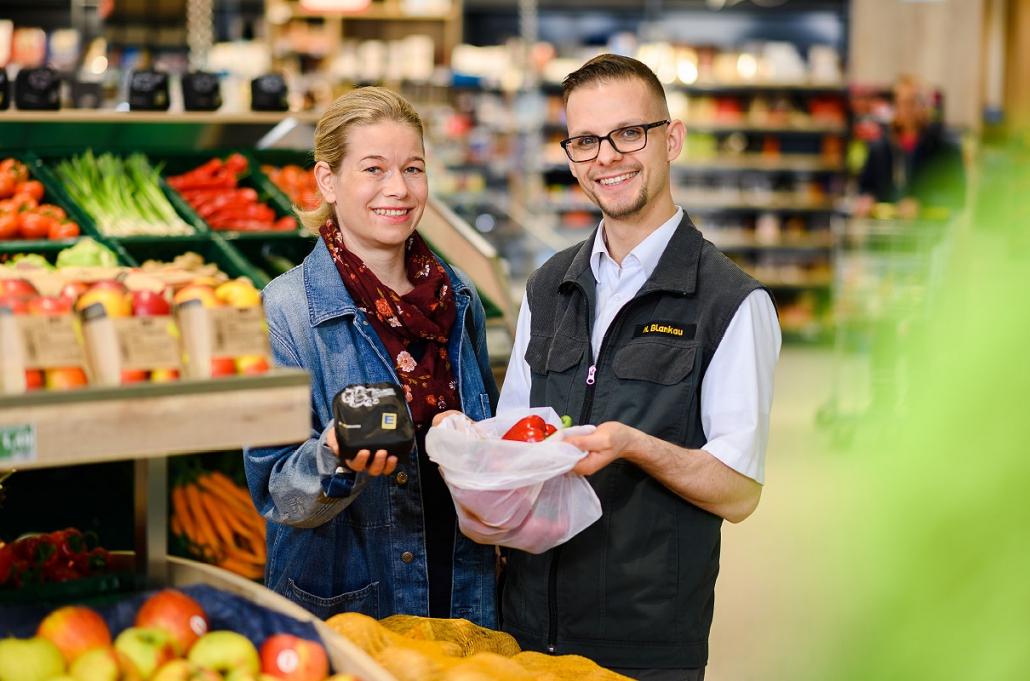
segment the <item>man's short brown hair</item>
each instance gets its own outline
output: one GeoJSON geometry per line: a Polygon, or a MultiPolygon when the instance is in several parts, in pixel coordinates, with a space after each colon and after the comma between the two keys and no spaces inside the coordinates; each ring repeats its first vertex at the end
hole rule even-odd
{"type": "Polygon", "coordinates": [[[563,105],[567,107],[568,100],[572,92],[579,87],[596,83],[607,83],[612,81],[637,79],[644,83],[667,116],[668,108],[665,90],[655,74],[648,66],[636,59],[619,55],[606,53],[593,58],[567,76],[562,83],[562,91],[563,105]]]}

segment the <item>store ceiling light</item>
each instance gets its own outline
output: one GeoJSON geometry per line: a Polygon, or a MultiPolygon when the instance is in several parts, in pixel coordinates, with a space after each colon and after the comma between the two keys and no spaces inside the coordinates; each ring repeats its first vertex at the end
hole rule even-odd
{"type": "Polygon", "coordinates": [[[324,13],[359,13],[368,9],[371,5],[371,0],[300,0],[300,7],[304,10],[309,12],[324,13]]]}

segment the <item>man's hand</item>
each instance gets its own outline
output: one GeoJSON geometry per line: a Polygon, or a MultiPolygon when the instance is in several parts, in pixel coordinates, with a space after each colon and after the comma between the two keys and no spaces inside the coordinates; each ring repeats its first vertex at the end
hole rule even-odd
{"type": "Polygon", "coordinates": [[[600,424],[592,434],[569,437],[562,440],[588,453],[577,463],[573,471],[582,475],[589,475],[599,470],[616,459],[621,458],[631,459],[637,442],[643,433],[636,429],[618,422],[613,421],[600,424]]]}
{"type": "MultiPolygon", "coordinates": [[[[373,477],[384,474],[388,475],[394,471],[397,465],[397,456],[388,455],[387,450],[377,450],[374,457],[369,449],[359,451],[353,459],[348,460],[340,459],[344,466],[356,472],[364,471],[373,477]]],[[[334,429],[330,429],[326,435],[327,445],[339,458],[339,447],[337,437],[334,429]]]]}

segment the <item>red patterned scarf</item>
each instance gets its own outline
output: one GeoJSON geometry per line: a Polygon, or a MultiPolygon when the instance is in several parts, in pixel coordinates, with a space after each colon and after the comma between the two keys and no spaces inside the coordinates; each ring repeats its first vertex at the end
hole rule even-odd
{"type": "Polygon", "coordinates": [[[330,220],[320,231],[345,286],[358,307],[363,311],[391,357],[407,399],[416,425],[427,424],[437,412],[460,408],[455,378],[446,347],[452,325],[457,316],[449,277],[417,231],[406,242],[405,259],[408,279],[414,286],[413,291],[401,296],[383,284],[361,259],[345,248],[340,230],[330,220]],[[408,349],[412,345],[423,348],[418,360],[408,349]]]}

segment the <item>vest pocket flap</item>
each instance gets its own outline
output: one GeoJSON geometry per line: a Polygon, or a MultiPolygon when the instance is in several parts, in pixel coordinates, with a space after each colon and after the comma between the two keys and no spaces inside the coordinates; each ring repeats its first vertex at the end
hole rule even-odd
{"type": "Polygon", "coordinates": [[[613,368],[615,375],[621,379],[646,381],[662,385],[674,385],[681,382],[692,370],[697,349],[696,345],[688,346],[649,339],[642,342],[631,342],[620,350],[614,359],[613,368]]]}
{"type": "Polygon", "coordinates": [[[578,364],[585,349],[585,343],[571,338],[560,336],[553,337],[532,335],[528,344],[525,358],[533,373],[542,374],[549,372],[562,372],[578,364]]]}

